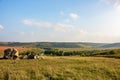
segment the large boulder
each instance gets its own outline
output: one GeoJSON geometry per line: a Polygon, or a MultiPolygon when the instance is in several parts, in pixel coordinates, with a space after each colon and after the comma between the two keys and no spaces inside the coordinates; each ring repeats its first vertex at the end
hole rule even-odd
{"type": "Polygon", "coordinates": [[[19,55],[18,50],[14,48],[8,48],[4,50],[4,54],[3,58],[6,59],[18,59],[19,55]]]}

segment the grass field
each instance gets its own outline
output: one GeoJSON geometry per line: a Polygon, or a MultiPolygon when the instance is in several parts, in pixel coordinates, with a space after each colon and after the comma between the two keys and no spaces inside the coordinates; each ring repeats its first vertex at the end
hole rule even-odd
{"type": "Polygon", "coordinates": [[[56,48],[56,49],[64,51],[83,51],[88,50],[86,51],[98,50],[106,50],[108,48],[56,48]]]}
{"type": "MultiPolygon", "coordinates": [[[[24,59],[16,60],[16,62],[15,62],[12,60],[6,60],[0,59],[0,80],[120,80],[120,59],[114,58],[96,57],[89,57],[71,56],[43,56],[46,58],[42,60],[34,59],[24,59]]],[[[91,49],[70,48],[60,48],[61,50],[66,51],[73,51],[90,50],[95,50],[90,48],[91,49]]],[[[8,48],[8,45],[7,47],[3,46],[0,46],[0,58],[4,57],[3,56],[3,53],[4,49],[8,48]]],[[[31,48],[27,48],[15,47],[16,48],[20,51],[22,51],[30,49],[31,48]]],[[[99,50],[98,48],[97,50],[99,50]]],[[[119,56],[118,54],[117,56],[119,56]]]]}
{"type": "Polygon", "coordinates": [[[14,64],[12,60],[0,60],[0,80],[120,80],[120,59],[109,58],[97,57],[81,57],[77,56],[61,57],[55,57],[45,56],[45,59],[43,60],[29,60],[25,59],[16,61],[14,64]]]}

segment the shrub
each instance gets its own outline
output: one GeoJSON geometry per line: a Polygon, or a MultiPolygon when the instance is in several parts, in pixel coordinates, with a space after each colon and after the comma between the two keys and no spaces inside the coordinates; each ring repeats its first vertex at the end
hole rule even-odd
{"type": "Polygon", "coordinates": [[[31,54],[39,55],[43,53],[44,51],[42,49],[36,48],[32,48],[34,49],[24,50],[26,51],[22,51],[18,54],[22,55],[26,55],[31,54]]]}

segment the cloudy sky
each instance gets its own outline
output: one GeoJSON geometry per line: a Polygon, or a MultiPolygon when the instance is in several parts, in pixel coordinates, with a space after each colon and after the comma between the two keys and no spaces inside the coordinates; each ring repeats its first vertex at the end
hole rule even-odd
{"type": "Polygon", "coordinates": [[[120,42],[120,0],[0,0],[0,41],[25,42],[47,42],[45,41],[54,42],[103,42],[109,42],[113,43],[116,42],[120,42]]]}

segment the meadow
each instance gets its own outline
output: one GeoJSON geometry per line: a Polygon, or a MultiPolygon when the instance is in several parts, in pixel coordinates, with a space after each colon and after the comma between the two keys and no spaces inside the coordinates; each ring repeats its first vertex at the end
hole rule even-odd
{"type": "Polygon", "coordinates": [[[87,57],[73,56],[69,56],[65,57],[63,56],[59,57],[47,56],[43,56],[46,58],[42,60],[34,60],[36,59],[30,60],[25,59],[19,60],[17,60],[16,63],[12,63],[15,61],[11,60],[0,60],[0,80],[120,80],[120,59],[111,58],[95,57],[87,57]]]}
{"type": "MultiPolygon", "coordinates": [[[[49,56],[44,55],[44,59],[20,59],[15,61],[13,60],[8,60],[0,59],[0,80],[120,80],[120,59],[118,58],[109,58],[101,56],[81,56],[77,55],[71,56],[55,56],[47,55],[49,56]]],[[[29,52],[33,52],[37,54],[41,52],[42,54],[43,50],[41,49],[32,48],[27,48],[15,47],[19,50],[20,54],[23,54],[29,52]]],[[[60,48],[60,50],[67,51],[85,51],[85,49],[82,49],[78,48],[74,49],[70,48],[60,48]]],[[[0,47],[0,58],[2,58],[4,49],[9,47],[2,47],[4,46],[0,47]]],[[[113,55],[117,56],[120,56],[120,50],[115,50],[115,53],[117,54],[112,54],[113,57],[113,55]]],[[[89,50],[90,49],[86,49],[87,50],[89,50]]],[[[110,53],[109,55],[111,56],[110,53]]],[[[97,50],[99,50],[98,48],[97,50]]],[[[90,50],[91,51],[91,48],[90,50]]]]}

